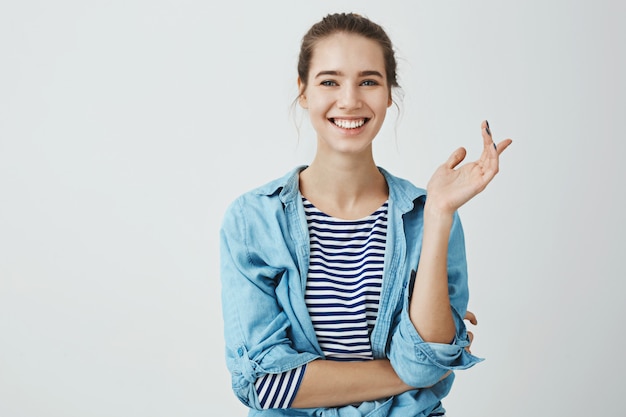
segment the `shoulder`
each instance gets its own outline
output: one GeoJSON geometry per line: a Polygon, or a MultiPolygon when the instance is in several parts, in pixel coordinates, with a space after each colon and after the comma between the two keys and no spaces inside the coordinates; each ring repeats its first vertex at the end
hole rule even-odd
{"type": "Polygon", "coordinates": [[[284,175],[259,186],[240,195],[234,202],[242,201],[272,199],[277,198],[281,200],[285,200],[296,197],[299,191],[299,174],[306,166],[298,166],[288,172],[284,175]]]}
{"type": "Polygon", "coordinates": [[[292,201],[296,201],[299,195],[298,181],[299,173],[304,167],[300,166],[293,169],[281,177],[270,181],[262,185],[241,194],[230,203],[225,212],[225,221],[232,217],[239,218],[248,219],[252,217],[267,217],[277,210],[281,210],[284,205],[292,201]]]}

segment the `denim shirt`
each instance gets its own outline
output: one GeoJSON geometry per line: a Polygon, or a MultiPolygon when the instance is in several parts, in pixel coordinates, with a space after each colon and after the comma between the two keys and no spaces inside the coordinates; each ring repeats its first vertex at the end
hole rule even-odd
{"type": "Polygon", "coordinates": [[[441,380],[445,372],[469,368],[481,360],[466,351],[469,341],[463,320],[468,302],[467,268],[463,231],[456,212],[450,235],[447,263],[450,300],[456,325],[456,336],[451,344],[428,343],[422,340],[409,318],[408,307],[414,278],[421,250],[425,191],[379,168],[386,180],[389,191],[388,224],[383,277],[378,316],[370,339],[375,358],[388,358],[399,377],[408,385],[421,388],[388,398],[337,408],[279,409],[262,410],[253,384],[259,377],[268,373],[281,373],[323,357],[305,302],[305,292],[309,261],[309,233],[299,190],[299,172],[305,167],[298,167],[283,177],[244,194],[231,203],[225,214],[220,232],[220,260],[226,363],[231,375],[233,391],[242,403],[251,408],[249,416],[334,416],[338,417],[379,416],[427,416],[431,413],[444,411],[439,401],[449,393],[455,373],[441,380]]]}

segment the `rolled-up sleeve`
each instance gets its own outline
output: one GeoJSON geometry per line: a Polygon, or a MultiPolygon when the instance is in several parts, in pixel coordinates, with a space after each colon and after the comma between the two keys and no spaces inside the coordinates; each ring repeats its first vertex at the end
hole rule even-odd
{"type": "Polygon", "coordinates": [[[452,343],[448,344],[425,342],[416,330],[409,316],[409,304],[412,288],[412,284],[406,287],[403,302],[403,306],[392,331],[387,353],[393,367],[400,378],[407,384],[418,388],[431,386],[435,384],[449,371],[461,370],[469,368],[483,360],[469,353],[465,348],[470,344],[463,318],[467,310],[468,298],[468,289],[466,257],[463,230],[457,214],[455,214],[450,236],[447,264],[448,270],[448,283],[450,300],[456,327],[456,334],[452,343]]]}
{"type": "Polygon", "coordinates": [[[290,338],[290,321],[278,302],[275,290],[285,271],[268,265],[253,248],[266,243],[257,241],[251,244],[247,231],[247,216],[243,215],[240,201],[235,201],[226,212],[220,233],[220,272],[222,287],[222,305],[226,351],[226,364],[231,374],[233,391],[242,403],[251,408],[262,409],[254,384],[258,378],[269,373],[277,374],[303,365],[318,357],[312,353],[296,351],[290,338]]]}

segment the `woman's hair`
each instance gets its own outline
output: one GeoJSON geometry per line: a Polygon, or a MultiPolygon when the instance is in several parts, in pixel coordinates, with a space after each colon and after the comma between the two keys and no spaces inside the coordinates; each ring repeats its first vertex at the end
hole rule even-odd
{"type": "Polygon", "coordinates": [[[399,87],[396,74],[397,66],[392,42],[382,27],[367,18],[355,13],[337,13],[335,14],[329,14],[320,21],[312,26],[304,36],[302,40],[298,63],[298,74],[302,84],[303,90],[308,84],[308,78],[313,52],[316,45],[319,41],[333,34],[340,32],[359,35],[376,42],[381,46],[385,63],[386,77],[390,92],[393,87],[399,87]]]}

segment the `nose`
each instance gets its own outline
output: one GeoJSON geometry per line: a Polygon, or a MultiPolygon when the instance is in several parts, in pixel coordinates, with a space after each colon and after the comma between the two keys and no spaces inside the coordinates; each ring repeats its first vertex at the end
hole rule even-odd
{"type": "Polygon", "coordinates": [[[339,92],[339,96],[337,102],[338,107],[344,110],[357,109],[361,107],[361,99],[360,94],[357,87],[343,85],[339,92]]]}

